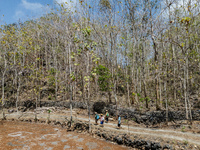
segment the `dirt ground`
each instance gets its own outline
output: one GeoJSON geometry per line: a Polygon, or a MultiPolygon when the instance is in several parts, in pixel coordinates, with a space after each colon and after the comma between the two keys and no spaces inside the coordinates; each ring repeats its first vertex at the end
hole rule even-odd
{"type": "Polygon", "coordinates": [[[43,124],[28,123],[12,121],[4,121],[0,126],[0,150],[66,150],[64,149],[77,150],[90,149],[90,150],[94,149],[105,150],[124,150],[129,148],[113,144],[104,140],[96,139],[86,134],[79,133],[73,132],[67,132],[64,129],[43,124]]]}

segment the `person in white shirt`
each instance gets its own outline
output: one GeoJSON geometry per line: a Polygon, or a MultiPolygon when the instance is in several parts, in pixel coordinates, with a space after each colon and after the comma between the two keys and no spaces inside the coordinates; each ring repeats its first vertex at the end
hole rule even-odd
{"type": "Polygon", "coordinates": [[[119,129],[121,125],[121,118],[119,114],[118,116],[118,125],[119,129]]]}

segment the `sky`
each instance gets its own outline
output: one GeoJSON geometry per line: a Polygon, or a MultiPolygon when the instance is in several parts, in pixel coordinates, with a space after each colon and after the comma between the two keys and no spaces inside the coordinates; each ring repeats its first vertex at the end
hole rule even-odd
{"type": "MultiPolygon", "coordinates": [[[[56,6],[55,2],[59,3],[68,2],[70,6],[70,0],[0,0],[0,25],[5,24],[11,24],[19,21],[22,22],[26,21],[29,18],[30,19],[36,18],[48,12],[52,7],[56,7],[56,6]],[[49,6],[47,5],[48,3],[49,5],[49,6]]],[[[75,1],[77,0],[73,0],[75,1]]]]}
{"type": "MultiPolygon", "coordinates": [[[[64,6],[69,7],[76,5],[80,1],[78,0],[0,0],[0,25],[5,24],[10,24],[18,22],[18,21],[23,22],[29,19],[37,18],[50,11],[51,8],[55,8],[57,3],[61,4],[62,3],[67,2],[67,5],[64,6]],[[49,6],[47,5],[48,3],[49,5],[49,6]]],[[[173,4],[171,8],[178,6],[181,7],[183,0],[175,0],[176,1],[178,5],[173,4]]],[[[197,0],[191,0],[193,2],[199,1],[197,0]]],[[[184,0],[184,2],[188,2],[189,0],[184,0]]],[[[174,0],[170,0],[173,1],[175,1],[174,0]]]]}

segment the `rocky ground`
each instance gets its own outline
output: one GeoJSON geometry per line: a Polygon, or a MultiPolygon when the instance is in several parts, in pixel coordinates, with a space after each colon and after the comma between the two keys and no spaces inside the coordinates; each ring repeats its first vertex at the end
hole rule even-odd
{"type": "MultiPolygon", "coordinates": [[[[187,123],[189,122],[182,120],[177,120],[176,123],[173,121],[169,122],[167,126],[165,123],[150,124],[147,129],[147,124],[139,124],[133,120],[129,120],[123,117],[122,122],[122,129],[115,128],[117,123],[114,117],[107,123],[102,127],[95,125],[93,120],[94,116],[91,116],[92,132],[90,133],[93,137],[116,143],[120,145],[125,145],[130,148],[145,149],[200,149],[200,121],[193,121],[192,125],[187,123]]],[[[31,110],[23,112],[16,112],[15,109],[10,109],[6,110],[6,120],[17,120],[21,121],[32,122],[36,121],[35,118],[37,113],[37,122],[46,124],[47,123],[65,128],[69,131],[74,131],[88,133],[89,126],[88,123],[87,110],[83,109],[73,109],[73,123],[71,128],[68,128],[67,124],[70,117],[70,113],[69,109],[65,108],[46,107],[42,107],[37,109],[37,111],[33,111],[31,110]],[[51,110],[49,115],[48,110],[51,110]]]]}

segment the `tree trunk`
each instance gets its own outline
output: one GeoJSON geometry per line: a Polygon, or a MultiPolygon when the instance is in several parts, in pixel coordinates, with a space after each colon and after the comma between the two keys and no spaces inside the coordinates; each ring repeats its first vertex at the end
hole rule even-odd
{"type": "Polygon", "coordinates": [[[110,101],[108,101],[110,105],[112,103],[111,96],[111,91],[108,91],[108,99],[110,101]]]}
{"type": "Polygon", "coordinates": [[[5,57],[5,53],[4,55],[4,69],[2,79],[2,115],[3,119],[6,119],[5,116],[4,108],[5,104],[5,98],[4,100],[5,94],[4,96],[5,92],[4,90],[6,90],[4,88],[5,76],[7,68],[7,62],[5,57]]]}
{"type": "MultiPolygon", "coordinates": [[[[186,83],[187,87],[186,85],[186,90],[188,94],[187,95],[187,100],[189,109],[190,121],[191,122],[192,122],[192,118],[191,107],[189,97],[189,91],[188,93],[189,88],[188,90],[189,86],[188,87],[189,83],[188,78],[189,80],[188,73],[188,56],[186,59],[186,67],[187,65],[186,72],[186,83]]],[[[188,55],[188,54],[187,53],[187,55],[188,55]]]]}
{"type": "MultiPolygon", "coordinates": [[[[184,83],[184,92],[185,102],[186,116],[187,121],[188,119],[188,112],[187,99],[187,86],[186,88],[187,84],[186,86],[187,74],[186,75],[187,68],[185,64],[184,67],[184,80],[183,78],[184,82],[183,85],[184,83]]],[[[186,60],[185,61],[186,63],[186,60]]]]}
{"type": "Polygon", "coordinates": [[[35,122],[37,122],[37,105],[38,99],[36,94],[36,103],[35,107],[36,105],[35,110],[35,122]]]}
{"type": "Polygon", "coordinates": [[[21,82],[20,84],[21,80],[20,82],[20,75],[19,78],[17,91],[17,99],[16,104],[17,114],[18,112],[18,106],[19,98],[20,86],[21,82]]]}
{"type": "Polygon", "coordinates": [[[7,71],[4,71],[2,79],[2,115],[3,119],[5,119],[5,115],[4,108],[5,104],[4,95],[5,94],[4,91],[4,87],[5,73],[7,71]]]}
{"type": "Polygon", "coordinates": [[[168,126],[168,101],[166,91],[166,85],[167,83],[165,81],[164,86],[165,96],[166,110],[166,123],[168,126]]]}
{"type": "MultiPolygon", "coordinates": [[[[73,91],[72,91],[73,89],[72,85],[72,81],[70,78],[70,122],[71,120],[70,127],[73,119],[72,118],[72,103],[73,95],[73,91]]],[[[69,65],[70,75],[70,77],[72,73],[72,69],[71,66],[72,68],[71,63],[71,58],[70,53],[71,55],[71,49],[70,48],[71,44],[69,44],[69,59],[68,57],[69,61],[69,65]]]]}
{"type": "Polygon", "coordinates": [[[87,70],[88,84],[88,91],[87,89],[88,95],[87,100],[88,110],[89,124],[89,131],[91,134],[91,127],[90,114],[90,80],[89,76],[90,78],[89,67],[90,62],[89,55],[89,51],[87,51],[87,56],[88,60],[87,65],[87,70]]]}
{"type": "MultiPolygon", "coordinates": [[[[114,82],[114,91],[115,103],[116,107],[117,107],[117,101],[119,100],[117,100],[116,87],[116,79],[114,82]]],[[[117,108],[116,108],[116,109],[117,109],[117,108]]]]}

